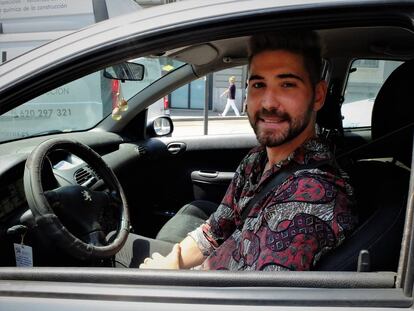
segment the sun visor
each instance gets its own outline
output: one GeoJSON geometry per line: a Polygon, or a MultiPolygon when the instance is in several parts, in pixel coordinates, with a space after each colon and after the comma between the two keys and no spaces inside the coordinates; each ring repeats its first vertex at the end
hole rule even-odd
{"type": "Polygon", "coordinates": [[[178,51],[168,54],[168,56],[178,60],[198,66],[207,64],[211,62],[215,61],[219,54],[217,50],[213,46],[209,44],[204,44],[200,45],[187,47],[178,51]]]}

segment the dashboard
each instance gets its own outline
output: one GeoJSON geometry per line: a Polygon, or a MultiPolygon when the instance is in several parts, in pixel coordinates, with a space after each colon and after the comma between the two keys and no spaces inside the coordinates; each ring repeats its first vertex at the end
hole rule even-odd
{"type": "Polygon", "coordinates": [[[63,170],[61,171],[69,170],[84,163],[85,162],[78,157],[72,154],[69,154],[62,159],[63,160],[58,160],[58,162],[52,166],[54,170],[63,170]]]}

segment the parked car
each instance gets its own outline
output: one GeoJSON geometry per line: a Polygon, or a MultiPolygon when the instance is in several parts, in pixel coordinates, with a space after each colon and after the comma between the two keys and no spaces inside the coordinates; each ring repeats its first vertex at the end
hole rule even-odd
{"type": "MultiPolygon", "coordinates": [[[[222,310],[310,310],[323,309],[338,310],[411,309],[413,304],[413,221],[411,168],[414,114],[411,102],[414,47],[413,1],[304,1],[278,2],[264,0],[218,1],[185,1],[144,10],[82,29],[0,65],[0,132],[7,132],[14,112],[30,101],[70,83],[81,90],[84,77],[105,71],[115,73],[114,66],[126,67],[131,59],[136,63],[136,75],[112,76],[114,81],[136,80],[152,66],[140,61],[143,56],[169,69],[156,79],[152,79],[143,87],[128,83],[129,97],[115,90],[111,99],[113,105],[99,120],[85,105],[82,117],[90,123],[82,127],[60,127],[63,122],[49,122],[47,118],[21,118],[22,127],[28,124],[37,130],[24,135],[2,137],[0,146],[0,305],[2,310],[44,310],[131,309],[178,310],[216,308],[222,310]],[[355,189],[360,225],[344,244],[319,262],[314,271],[300,272],[162,271],[113,268],[112,258],[130,231],[149,237],[156,237],[158,230],[181,206],[196,198],[219,202],[241,158],[258,143],[253,134],[207,134],[212,121],[205,112],[205,135],[169,136],[177,124],[166,115],[154,119],[147,117],[150,106],[188,82],[221,70],[247,63],[247,40],[253,34],[273,29],[314,29],[324,42],[325,78],[329,84],[329,93],[323,109],[318,116],[318,131],[335,145],[336,157],[349,174],[355,189]],[[357,129],[344,127],[340,110],[354,59],[397,60],[403,62],[384,83],[374,101],[371,126],[357,129]],[[117,233],[115,240],[105,241],[105,234],[115,229],[117,233]],[[53,199],[57,188],[65,200],[64,204],[53,199]],[[83,236],[84,226],[91,229],[83,236]],[[89,202],[103,202],[88,207],[89,202]]],[[[378,69],[375,62],[365,62],[369,68],[366,80],[378,69]]],[[[96,107],[105,105],[97,96],[96,107]]]]}
{"type": "Polygon", "coordinates": [[[367,127],[371,126],[371,116],[375,98],[369,98],[369,99],[350,102],[343,105],[341,111],[343,119],[343,126],[347,128],[367,127]]]}

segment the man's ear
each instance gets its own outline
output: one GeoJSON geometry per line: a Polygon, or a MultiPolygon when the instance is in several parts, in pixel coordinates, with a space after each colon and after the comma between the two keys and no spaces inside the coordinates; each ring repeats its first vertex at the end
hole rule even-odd
{"type": "Polygon", "coordinates": [[[318,111],[323,107],[325,100],[327,92],[327,83],[325,80],[321,80],[316,84],[315,89],[314,104],[313,111],[317,112],[318,111]]]}

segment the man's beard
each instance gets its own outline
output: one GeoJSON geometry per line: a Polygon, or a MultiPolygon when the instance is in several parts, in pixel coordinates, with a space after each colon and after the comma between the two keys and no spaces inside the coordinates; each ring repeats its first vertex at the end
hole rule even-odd
{"type": "Polygon", "coordinates": [[[261,145],[268,147],[275,147],[291,141],[304,131],[308,125],[311,119],[313,110],[313,101],[311,102],[307,110],[302,115],[297,118],[293,118],[288,114],[275,109],[268,110],[264,108],[257,112],[254,116],[248,115],[250,123],[256,135],[257,139],[261,145]],[[260,126],[258,125],[260,118],[275,117],[280,118],[280,122],[286,122],[288,126],[282,130],[276,131],[266,130],[260,129],[260,126]]]}

